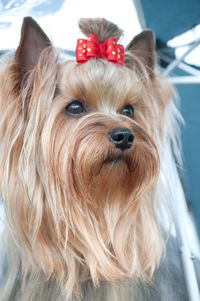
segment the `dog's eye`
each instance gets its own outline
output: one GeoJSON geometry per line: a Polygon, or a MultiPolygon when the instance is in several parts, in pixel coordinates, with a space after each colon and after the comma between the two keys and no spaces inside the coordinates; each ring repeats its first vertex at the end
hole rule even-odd
{"type": "Polygon", "coordinates": [[[77,100],[74,101],[67,105],[67,107],[65,109],[65,113],[71,116],[79,116],[86,112],[86,109],[82,102],[81,102],[77,100]]]}
{"type": "Polygon", "coordinates": [[[135,117],[134,116],[134,108],[130,105],[125,106],[123,109],[122,108],[121,114],[131,118],[135,117]]]}

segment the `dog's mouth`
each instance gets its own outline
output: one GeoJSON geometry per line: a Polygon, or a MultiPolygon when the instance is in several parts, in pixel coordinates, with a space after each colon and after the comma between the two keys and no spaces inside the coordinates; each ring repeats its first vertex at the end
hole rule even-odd
{"type": "Polygon", "coordinates": [[[122,165],[123,161],[122,158],[119,158],[112,161],[112,160],[109,162],[113,164],[113,166],[118,167],[121,163],[122,165]]]}
{"type": "Polygon", "coordinates": [[[121,157],[115,158],[109,157],[102,163],[104,164],[108,165],[106,164],[112,164],[113,166],[117,166],[121,164],[122,163],[124,163],[124,159],[121,157]]]}
{"type": "Polygon", "coordinates": [[[120,167],[122,164],[126,164],[129,170],[131,169],[131,160],[129,156],[121,155],[117,155],[113,156],[110,155],[104,160],[103,165],[112,165],[113,169],[114,168],[120,167]]]}
{"type": "Polygon", "coordinates": [[[103,173],[103,177],[107,177],[107,176],[112,174],[112,172],[117,173],[117,174],[120,172],[131,173],[133,168],[131,163],[132,161],[130,157],[118,154],[111,154],[113,155],[108,155],[99,165],[95,165],[93,169],[91,174],[90,181],[91,183],[92,178],[96,178],[97,177],[102,173],[103,173]]]}
{"type": "Polygon", "coordinates": [[[132,193],[133,187],[134,172],[135,168],[133,155],[132,157],[130,153],[125,154],[123,153],[121,154],[116,152],[114,153],[110,153],[99,165],[95,165],[91,173],[89,181],[90,192],[91,196],[98,200],[104,201],[105,200],[109,200],[109,201],[118,199],[118,196],[124,196],[128,197],[128,195],[132,193]]]}

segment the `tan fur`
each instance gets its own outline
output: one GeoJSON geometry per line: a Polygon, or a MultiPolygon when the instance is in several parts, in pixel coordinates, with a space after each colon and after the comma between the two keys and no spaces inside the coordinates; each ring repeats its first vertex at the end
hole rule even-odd
{"type": "MultiPolygon", "coordinates": [[[[169,128],[174,119],[171,100],[172,90],[168,83],[156,74],[151,78],[142,62],[131,69],[128,64],[122,67],[101,59],[93,59],[81,65],[73,61],[59,62],[56,50],[50,46],[43,51],[38,62],[30,74],[24,87],[20,89],[17,80],[17,69],[13,56],[7,61],[0,76],[0,112],[1,168],[0,172],[1,192],[7,219],[4,237],[4,249],[8,262],[7,272],[4,277],[5,284],[1,291],[1,300],[11,300],[10,293],[15,295],[12,300],[24,301],[75,300],[85,294],[84,300],[130,300],[128,290],[124,290],[123,297],[113,287],[112,282],[121,283],[126,280],[143,281],[148,282],[158,267],[163,247],[163,242],[156,210],[163,189],[158,185],[160,160],[163,150],[163,140],[164,124],[168,126],[168,136],[174,138],[173,129],[169,128]],[[135,136],[134,146],[123,154],[111,144],[108,138],[109,131],[118,127],[125,127],[131,129],[135,136]],[[79,118],[68,117],[65,113],[65,108],[74,98],[83,101],[90,112],[79,118]],[[135,108],[134,120],[120,114],[124,106],[129,104],[135,108]],[[92,291],[101,284],[107,293],[95,298],[92,291]],[[19,276],[18,288],[15,282],[19,276]],[[93,284],[87,286],[88,280],[93,284]],[[118,157],[120,162],[116,164],[118,157]]],[[[118,36],[120,32],[114,25],[100,28],[102,41],[108,37],[118,36]]],[[[91,26],[87,20],[81,20],[82,31],[89,34],[91,26]]]]}

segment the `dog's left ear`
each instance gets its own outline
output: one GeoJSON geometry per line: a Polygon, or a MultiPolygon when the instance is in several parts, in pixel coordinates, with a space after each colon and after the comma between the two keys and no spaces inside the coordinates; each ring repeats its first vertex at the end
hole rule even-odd
{"type": "Polygon", "coordinates": [[[139,59],[140,59],[149,72],[153,71],[155,62],[155,41],[154,36],[151,30],[148,29],[143,31],[139,34],[133,38],[126,48],[126,51],[127,55],[125,58],[125,66],[126,64],[129,68],[131,63],[129,58],[127,53],[131,53],[139,59]]]}
{"type": "Polygon", "coordinates": [[[21,32],[21,37],[20,42],[15,54],[15,60],[19,69],[21,75],[21,79],[22,81],[27,74],[27,73],[32,70],[37,63],[41,53],[45,48],[51,45],[50,41],[46,35],[40,27],[34,20],[33,18],[29,17],[25,17],[23,21],[21,32]]]}

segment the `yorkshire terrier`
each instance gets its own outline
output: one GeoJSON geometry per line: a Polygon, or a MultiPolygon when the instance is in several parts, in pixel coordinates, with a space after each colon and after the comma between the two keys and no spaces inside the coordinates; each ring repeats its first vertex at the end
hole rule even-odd
{"type": "Polygon", "coordinates": [[[125,49],[117,42],[123,33],[116,25],[104,19],[81,19],[79,24],[81,31],[88,37],[78,40],[76,51],[76,60],[63,60],[46,35],[32,18],[26,17],[23,23],[20,42],[16,52],[7,54],[1,59],[0,90],[0,137],[1,143],[0,162],[0,189],[5,211],[5,226],[1,246],[1,301],[68,301],[82,300],[93,301],[170,300],[155,297],[154,284],[163,253],[164,241],[159,219],[158,208],[164,196],[160,168],[166,141],[176,141],[174,128],[178,114],[172,99],[173,90],[167,81],[154,71],[155,57],[154,37],[150,30],[145,30],[134,38],[125,49]]]}

